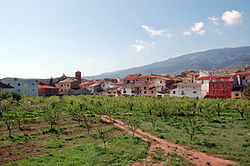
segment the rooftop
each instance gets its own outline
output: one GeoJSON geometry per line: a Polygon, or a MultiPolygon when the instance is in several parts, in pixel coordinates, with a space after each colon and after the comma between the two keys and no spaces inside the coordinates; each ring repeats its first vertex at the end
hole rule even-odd
{"type": "Polygon", "coordinates": [[[196,80],[212,80],[223,79],[228,80],[226,79],[230,79],[233,77],[231,76],[204,76],[206,77],[201,77],[196,80]]]}
{"type": "Polygon", "coordinates": [[[67,83],[78,82],[78,80],[74,78],[67,78],[63,80],[58,82],[59,83],[67,83]]]}
{"type": "Polygon", "coordinates": [[[133,75],[129,75],[122,80],[132,80],[136,78],[142,74],[131,74],[133,75]]]}
{"type": "Polygon", "coordinates": [[[10,89],[11,88],[15,88],[11,86],[3,83],[1,81],[0,83],[0,88],[6,88],[10,89]]]}

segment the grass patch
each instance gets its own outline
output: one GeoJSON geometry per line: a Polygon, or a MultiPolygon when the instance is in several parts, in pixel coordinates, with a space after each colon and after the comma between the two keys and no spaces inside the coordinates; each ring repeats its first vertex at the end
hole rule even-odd
{"type": "Polygon", "coordinates": [[[130,165],[134,162],[144,158],[148,155],[147,154],[148,144],[139,138],[130,136],[129,134],[124,134],[120,136],[114,136],[109,139],[108,144],[107,151],[104,150],[103,145],[100,141],[85,144],[74,147],[68,149],[50,153],[34,158],[30,158],[22,160],[15,162],[8,163],[7,165],[24,165],[28,166],[37,165],[79,165],[90,165],[88,166],[97,165],[130,165]]]}

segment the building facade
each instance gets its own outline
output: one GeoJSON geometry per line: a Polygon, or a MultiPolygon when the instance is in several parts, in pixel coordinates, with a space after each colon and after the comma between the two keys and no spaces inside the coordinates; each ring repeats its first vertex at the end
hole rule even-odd
{"type": "Polygon", "coordinates": [[[4,83],[10,86],[14,87],[13,92],[19,93],[21,95],[34,96],[38,96],[38,80],[32,79],[28,79],[12,78],[3,78],[5,79],[0,80],[4,83]]]}

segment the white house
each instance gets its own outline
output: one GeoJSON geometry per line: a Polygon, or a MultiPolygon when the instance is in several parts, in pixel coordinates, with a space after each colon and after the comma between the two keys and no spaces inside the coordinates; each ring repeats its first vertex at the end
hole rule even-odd
{"type": "Polygon", "coordinates": [[[202,92],[201,88],[202,84],[200,83],[181,83],[177,85],[177,88],[171,90],[170,93],[170,97],[187,97],[198,98],[202,98],[203,96],[202,97],[202,92]]]}
{"type": "Polygon", "coordinates": [[[33,96],[38,96],[38,80],[32,79],[28,79],[12,78],[3,78],[5,79],[0,80],[4,83],[10,86],[14,87],[13,92],[16,92],[22,95],[33,96]]]}
{"type": "Polygon", "coordinates": [[[1,82],[0,83],[0,92],[3,91],[5,91],[9,93],[12,93],[14,89],[14,87],[8,85],[1,82]]]}

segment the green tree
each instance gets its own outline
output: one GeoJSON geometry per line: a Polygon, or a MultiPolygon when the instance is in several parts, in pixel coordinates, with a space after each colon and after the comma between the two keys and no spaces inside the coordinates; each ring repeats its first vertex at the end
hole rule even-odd
{"type": "Polygon", "coordinates": [[[185,131],[189,136],[190,140],[190,144],[192,144],[193,138],[195,135],[199,133],[204,125],[204,121],[202,117],[196,116],[187,116],[185,117],[181,117],[181,125],[184,129],[185,131]]]}
{"type": "Polygon", "coordinates": [[[97,139],[101,139],[104,145],[105,151],[107,150],[107,142],[110,136],[109,135],[109,130],[103,126],[101,125],[102,126],[98,126],[96,132],[97,139]]]}
{"type": "Polygon", "coordinates": [[[240,113],[242,119],[244,119],[244,115],[248,115],[250,111],[250,104],[249,100],[237,99],[232,106],[232,108],[240,113]]]}
{"type": "Polygon", "coordinates": [[[245,88],[244,87],[243,94],[248,98],[250,98],[250,81],[245,88]]]}
{"type": "Polygon", "coordinates": [[[13,107],[11,103],[12,102],[11,99],[9,100],[4,100],[0,101],[0,108],[2,112],[2,118],[1,118],[4,122],[6,125],[7,129],[9,133],[9,137],[13,138],[12,137],[12,131],[15,127],[15,120],[14,111],[13,107]]]}
{"type": "Polygon", "coordinates": [[[133,135],[133,137],[135,133],[138,128],[140,127],[141,123],[140,121],[135,118],[129,118],[126,122],[126,123],[132,132],[133,135]]]}
{"type": "Polygon", "coordinates": [[[8,99],[10,96],[8,92],[6,91],[1,91],[0,94],[0,101],[3,100],[8,99]]]}
{"type": "Polygon", "coordinates": [[[55,84],[52,77],[51,77],[48,83],[49,86],[55,86],[55,84]]]}
{"type": "Polygon", "coordinates": [[[46,120],[51,127],[51,129],[53,129],[53,125],[56,125],[58,123],[59,117],[61,113],[61,111],[59,109],[57,104],[58,104],[57,102],[53,101],[51,102],[49,102],[47,106],[48,107],[45,107],[44,119],[46,120]]]}

